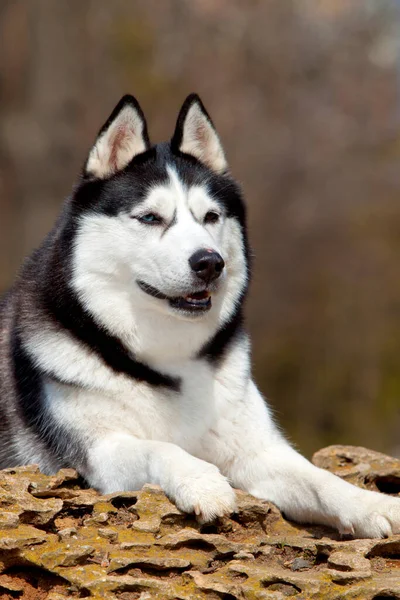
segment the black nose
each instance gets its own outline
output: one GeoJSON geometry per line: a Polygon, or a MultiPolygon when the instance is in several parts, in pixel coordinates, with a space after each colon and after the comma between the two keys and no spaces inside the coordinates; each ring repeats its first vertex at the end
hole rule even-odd
{"type": "Polygon", "coordinates": [[[220,275],[225,265],[224,261],[221,255],[214,251],[206,249],[202,249],[195,252],[189,259],[190,266],[199,278],[208,283],[218,278],[220,275]]]}

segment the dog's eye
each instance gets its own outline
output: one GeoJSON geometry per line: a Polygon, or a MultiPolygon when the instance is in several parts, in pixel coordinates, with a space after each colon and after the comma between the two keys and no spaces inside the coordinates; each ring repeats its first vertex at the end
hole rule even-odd
{"type": "Polygon", "coordinates": [[[153,213],[149,213],[138,217],[139,221],[146,224],[150,224],[152,225],[159,224],[162,222],[162,218],[157,215],[153,213]]]}
{"type": "Polygon", "coordinates": [[[207,224],[211,223],[215,223],[219,220],[220,216],[217,212],[212,211],[208,211],[210,212],[207,212],[204,218],[204,223],[207,224]]]}

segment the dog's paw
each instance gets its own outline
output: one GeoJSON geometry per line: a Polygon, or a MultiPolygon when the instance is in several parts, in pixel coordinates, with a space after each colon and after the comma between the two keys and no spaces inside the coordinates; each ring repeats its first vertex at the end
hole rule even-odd
{"type": "Polygon", "coordinates": [[[345,534],[350,534],[358,538],[383,538],[391,535],[400,533],[400,498],[392,497],[382,494],[363,490],[357,497],[355,503],[351,507],[347,506],[340,518],[339,529],[340,533],[345,534]]]}
{"type": "Polygon", "coordinates": [[[209,522],[216,518],[232,513],[236,507],[236,499],[234,491],[226,479],[214,465],[207,464],[207,468],[203,468],[200,472],[194,472],[179,481],[174,498],[176,506],[181,510],[188,513],[195,513],[199,522],[204,523],[209,522]]]}

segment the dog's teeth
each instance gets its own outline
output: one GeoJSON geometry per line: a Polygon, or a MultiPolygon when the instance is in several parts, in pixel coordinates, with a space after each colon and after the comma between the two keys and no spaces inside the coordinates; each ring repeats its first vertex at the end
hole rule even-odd
{"type": "Polygon", "coordinates": [[[197,302],[204,302],[204,301],[209,299],[211,295],[208,291],[203,291],[205,292],[199,292],[193,295],[189,295],[185,297],[186,300],[194,303],[197,302]]]}

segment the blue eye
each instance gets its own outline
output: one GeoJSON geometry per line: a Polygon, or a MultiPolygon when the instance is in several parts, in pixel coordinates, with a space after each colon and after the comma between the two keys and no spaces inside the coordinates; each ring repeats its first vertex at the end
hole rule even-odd
{"type": "Polygon", "coordinates": [[[161,217],[153,213],[149,213],[139,217],[138,216],[138,220],[143,223],[148,224],[160,224],[162,221],[161,217]]]}

